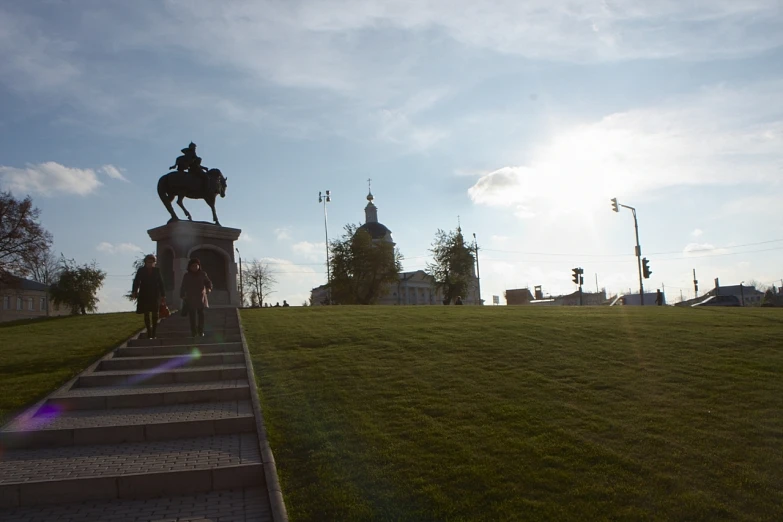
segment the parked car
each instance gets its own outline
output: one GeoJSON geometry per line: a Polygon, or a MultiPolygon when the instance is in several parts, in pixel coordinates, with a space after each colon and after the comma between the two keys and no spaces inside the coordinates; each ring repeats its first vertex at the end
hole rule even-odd
{"type": "Polygon", "coordinates": [[[719,306],[740,307],[741,303],[738,297],[732,295],[728,295],[724,296],[719,295],[717,296],[711,296],[704,300],[698,303],[692,305],[692,307],[707,306],[719,306]]]}

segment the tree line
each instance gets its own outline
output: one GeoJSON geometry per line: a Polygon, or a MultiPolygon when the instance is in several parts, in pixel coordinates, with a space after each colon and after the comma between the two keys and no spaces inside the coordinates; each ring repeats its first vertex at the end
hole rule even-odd
{"type": "Polygon", "coordinates": [[[51,251],[53,236],[40,224],[40,209],[34,206],[31,198],[17,199],[8,191],[0,192],[0,286],[14,288],[19,282],[18,278],[30,278],[49,287],[50,300],[57,306],[67,306],[73,315],[96,311],[99,300],[97,294],[105,279],[106,273],[99,268],[94,260],[90,263],[78,264],[75,260],[65,258],[61,253],[59,257],[51,251]]]}

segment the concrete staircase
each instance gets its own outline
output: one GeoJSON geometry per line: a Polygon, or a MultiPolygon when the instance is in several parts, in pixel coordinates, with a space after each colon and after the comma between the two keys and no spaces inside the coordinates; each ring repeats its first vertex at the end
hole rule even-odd
{"type": "Polygon", "coordinates": [[[205,337],[191,339],[186,319],[176,316],[160,322],[157,339],[136,338],[129,341],[39,404],[34,410],[14,420],[0,432],[0,520],[84,520],[138,521],[161,520],[268,521],[285,519],[285,509],[273,509],[264,469],[275,461],[261,456],[268,449],[263,434],[259,439],[258,407],[242,340],[237,309],[209,309],[206,314],[205,337]]]}

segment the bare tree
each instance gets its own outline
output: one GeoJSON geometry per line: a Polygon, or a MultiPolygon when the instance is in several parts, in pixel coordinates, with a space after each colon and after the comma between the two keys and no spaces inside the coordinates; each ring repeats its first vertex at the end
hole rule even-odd
{"type": "Polygon", "coordinates": [[[58,279],[61,268],[60,259],[53,254],[49,249],[45,249],[26,263],[26,268],[29,275],[34,281],[50,286],[58,279]]]}
{"type": "Polygon", "coordinates": [[[44,252],[48,251],[52,242],[52,235],[39,224],[40,210],[34,207],[32,201],[29,196],[23,200],[18,200],[9,192],[0,192],[0,280],[7,279],[9,275],[25,276],[30,273],[29,265],[44,252]]]}
{"type": "Polygon", "coordinates": [[[268,264],[262,262],[257,259],[253,259],[243,267],[243,282],[245,294],[250,296],[251,306],[257,307],[261,307],[268,296],[274,293],[272,289],[277,282],[268,264]]]}

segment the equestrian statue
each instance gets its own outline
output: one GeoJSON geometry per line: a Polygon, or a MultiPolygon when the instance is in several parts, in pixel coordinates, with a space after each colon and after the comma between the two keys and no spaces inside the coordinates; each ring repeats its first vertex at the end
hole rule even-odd
{"type": "Polygon", "coordinates": [[[219,169],[208,169],[201,165],[201,158],[196,155],[196,146],[192,141],[188,147],[182,150],[183,155],[177,158],[174,166],[170,166],[170,170],[177,170],[163,175],[158,182],[158,195],[171,216],[169,222],[178,221],[179,219],[173,209],[171,202],[177,196],[177,204],[181,207],[188,219],[192,221],[192,217],[183,204],[183,198],[204,199],[212,211],[214,223],[220,226],[215,209],[215,203],[217,196],[224,197],[227,186],[227,178],[223,176],[219,169]]]}

